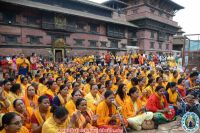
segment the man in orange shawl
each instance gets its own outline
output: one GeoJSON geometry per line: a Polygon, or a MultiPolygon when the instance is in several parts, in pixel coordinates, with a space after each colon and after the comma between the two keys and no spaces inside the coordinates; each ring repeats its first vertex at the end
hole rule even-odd
{"type": "Polygon", "coordinates": [[[40,96],[38,100],[38,104],[39,104],[38,108],[34,111],[31,117],[32,131],[34,133],[41,133],[43,124],[44,124],[45,120],[46,120],[51,116],[50,109],[50,102],[48,97],[46,96],[40,96]]]}

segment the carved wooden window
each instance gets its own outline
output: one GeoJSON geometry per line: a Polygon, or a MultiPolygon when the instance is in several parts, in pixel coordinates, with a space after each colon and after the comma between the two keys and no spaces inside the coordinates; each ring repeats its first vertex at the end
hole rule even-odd
{"type": "Polygon", "coordinates": [[[83,46],[83,43],[84,39],[74,39],[75,43],[74,45],[79,46],[83,46]]]}
{"type": "Polygon", "coordinates": [[[150,42],[150,48],[153,49],[154,49],[154,42],[150,42]]]}
{"type": "Polygon", "coordinates": [[[97,47],[97,42],[99,41],[93,40],[89,40],[90,44],[90,47],[97,47]]]}
{"type": "Polygon", "coordinates": [[[150,36],[153,40],[154,38],[154,33],[156,32],[152,31],[151,32],[151,36],[150,36]]]}
{"type": "Polygon", "coordinates": [[[29,43],[32,44],[41,44],[40,39],[42,37],[38,36],[28,36],[29,38],[29,43]]]}
{"type": "Polygon", "coordinates": [[[99,32],[98,31],[98,24],[90,24],[90,32],[95,33],[99,32]]]}
{"type": "Polygon", "coordinates": [[[101,47],[107,47],[107,42],[105,41],[101,41],[101,47]]]}
{"type": "Polygon", "coordinates": [[[17,38],[19,37],[16,35],[4,35],[5,39],[5,42],[8,43],[18,43],[17,38]]]}

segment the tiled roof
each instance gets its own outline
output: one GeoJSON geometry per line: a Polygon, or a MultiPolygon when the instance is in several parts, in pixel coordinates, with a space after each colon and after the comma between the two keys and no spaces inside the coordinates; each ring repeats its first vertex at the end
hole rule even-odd
{"type": "Polygon", "coordinates": [[[23,6],[34,8],[42,10],[51,11],[61,13],[72,15],[73,15],[86,18],[93,19],[106,22],[113,23],[121,25],[123,25],[131,27],[139,27],[131,23],[126,21],[122,21],[114,19],[107,17],[102,16],[93,14],[87,12],[77,11],[79,10],[74,10],[70,9],[57,6],[45,4],[37,2],[35,2],[27,0],[0,0],[1,1],[6,2],[12,4],[23,6]]]}

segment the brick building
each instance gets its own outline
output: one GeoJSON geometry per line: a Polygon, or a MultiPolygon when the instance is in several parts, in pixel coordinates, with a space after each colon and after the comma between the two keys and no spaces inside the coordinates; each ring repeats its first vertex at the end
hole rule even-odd
{"type": "Polygon", "coordinates": [[[113,0],[100,4],[85,0],[14,0],[0,0],[0,51],[1,55],[14,55],[21,52],[29,55],[33,52],[47,56],[54,56],[57,61],[61,61],[65,55],[66,56],[93,54],[98,54],[102,52],[110,51],[114,53],[122,53],[127,51],[127,46],[139,47],[140,51],[151,52],[159,51],[162,52],[169,52],[172,48],[172,35],[175,34],[178,29],[177,23],[172,20],[172,18],[176,11],[183,8],[170,0],[113,0]]]}

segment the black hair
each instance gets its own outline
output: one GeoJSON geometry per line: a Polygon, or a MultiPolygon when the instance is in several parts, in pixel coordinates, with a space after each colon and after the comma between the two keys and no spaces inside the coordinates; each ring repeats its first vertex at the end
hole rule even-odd
{"type": "Polygon", "coordinates": [[[107,90],[104,95],[105,98],[108,98],[110,95],[114,94],[113,91],[109,90],[107,90]]]}
{"type": "Polygon", "coordinates": [[[177,74],[179,72],[175,70],[173,71],[173,75],[177,74]]]}
{"type": "Polygon", "coordinates": [[[166,87],[166,90],[168,90],[168,89],[176,86],[176,82],[169,82],[166,87]]]}
{"type": "Polygon", "coordinates": [[[185,78],[182,78],[178,79],[178,85],[181,84],[184,79],[185,78]]]}
{"type": "Polygon", "coordinates": [[[64,84],[62,85],[61,85],[59,89],[59,93],[67,86],[64,84]]]}
{"type": "Polygon", "coordinates": [[[118,94],[122,100],[125,98],[125,95],[123,91],[123,86],[124,88],[125,84],[120,84],[117,90],[116,94],[118,94]]]}
{"type": "Polygon", "coordinates": [[[157,77],[156,80],[157,83],[159,79],[159,78],[163,78],[161,77],[157,77]]]}
{"type": "Polygon", "coordinates": [[[158,85],[155,90],[157,92],[161,89],[165,87],[158,85]]]}
{"type": "Polygon", "coordinates": [[[94,78],[92,76],[88,76],[86,80],[87,84],[88,83],[94,78]]]}
{"type": "Polygon", "coordinates": [[[49,99],[49,97],[45,95],[43,95],[39,97],[38,100],[38,104],[43,103],[41,102],[45,99],[49,99]]]}
{"type": "Polygon", "coordinates": [[[79,91],[81,94],[82,96],[82,92],[78,89],[79,90],[73,90],[73,92],[71,94],[72,98],[74,96],[77,91],[79,91]]]}
{"type": "Polygon", "coordinates": [[[128,95],[131,96],[131,94],[135,93],[137,90],[137,88],[135,87],[133,87],[129,90],[128,95]]]}
{"type": "Polygon", "coordinates": [[[15,109],[17,101],[19,101],[19,100],[23,102],[23,100],[21,99],[15,99],[13,102],[13,106],[15,109]]]}
{"type": "Polygon", "coordinates": [[[148,82],[147,86],[148,86],[153,83],[154,79],[149,79],[148,82]]]}
{"type": "Polygon", "coordinates": [[[4,85],[9,82],[11,82],[9,80],[5,79],[3,82],[4,85]]]}
{"type": "Polygon", "coordinates": [[[113,82],[111,80],[107,80],[105,83],[105,86],[108,87],[110,83],[111,82],[113,82]]]}
{"type": "Polygon", "coordinates": [[[0,81],[0,86],[3,86],[4,85],[4,81],[0,81]]]}
{"type": "Polygon", "coordinates": [[[45,78],[43,77],[39,79],[39,83],[42,83],[42,85],[45,80],[45,78]]]}
{"type": "Polygon", "coordinates": [[[57,77],[56,80],[57,83],[58,79],[62,79],[62,77],[57,77]]]}
{"type": "Polygon", "coordinates": [[[51,87],[55,81],[56,82],[57,81],[49,80],[47,83],[48,88],[50,89],[50,85],[51,87]]]}
{"type": "Polygon", "coordinates": [[[51,110],[50,111],[52,112],[54,117],[58,119],[60,119],[64,117],[69,114],[68,110],[64,107],[60,106],[52,106],[51,110]]]}
{"type": "Polygon", "coordinates": [[[192,72],[190,75],[190,79],[191,78],[195,76],[198,76],[199,75],[198,72],[194,71],[196,72],[192,72]]]}
{"type": "Polygon", "coordinates": [[[11,77],[7,79],[11,82],[12,82],[16,79],[13,77],[11,77]]]}
{"type": "Polygon", "coordinates": [[[76,108],[78,108],[78,107],[81,103],[82,101],[86,101],[86,99],[82,98],[78,98],[76,101],[76,108]]]}
{"type": "Polygon", "coordinates": [[[0,131],[4,129],[3,128],[6,126],[4,125],[10,125],[12,120],[16,117],[14,116],[19,116],[14,112],[9,112],[5,114],[4,114],[2,118],[2,126],[0,127],[0,131]]]}
{"type": "Polygon", "coordinates": [[[21,77],[20,79],[22,83],[26,78],[27,80],[27,77],[26,77],[21,77]]]}
{"type": "Polygon", "coordinates": [[[138,86],[138,78],[135,77],[131,79],[131,82],[134,82],[136,86],[137,84],[138,86]]]}
{"type": "Polygon", "coordinates": [[[16,93],[19,89],[20,91],[21,87],[20,84],[14,84],[10,89],[11,92],[16,93]]]}

